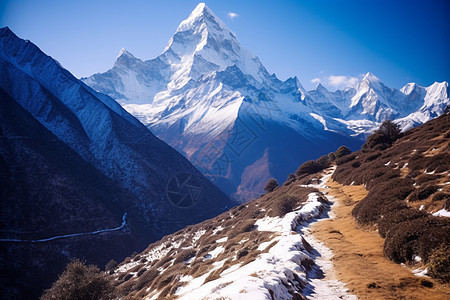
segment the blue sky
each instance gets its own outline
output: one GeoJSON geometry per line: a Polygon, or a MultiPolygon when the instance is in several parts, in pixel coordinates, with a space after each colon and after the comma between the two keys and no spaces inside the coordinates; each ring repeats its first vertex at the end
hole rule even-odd
{"type": "MultiPolygon", "coordinates": [[[[450,25],[448,16],[450,1],[439,0],[343,1],[304,0],[280,1],[209,0],[205,2],[237,35],[242,45],[258,56],[270,73],[274,73],[283,80],[296,75],[305,87],[312,90],[319,81],[332,90],[352,83],[363,74],[369,71],[373,73],[389,86],[399,88],[408,82],[414,81],[426,87],[436,81],[450,81],[450,25]]],[[[9,26],[19,37],[31,40],[49,55],[56,59],[78,78],[105,71],[111,67],[119,51],[124,48],[143,60],[154,58],[161,53],[180,22],[185,19],[200,1],[180,0],[130,0],[126,1],[106,0],[1,0],[0,5],[0,27],[9,26]]]]}

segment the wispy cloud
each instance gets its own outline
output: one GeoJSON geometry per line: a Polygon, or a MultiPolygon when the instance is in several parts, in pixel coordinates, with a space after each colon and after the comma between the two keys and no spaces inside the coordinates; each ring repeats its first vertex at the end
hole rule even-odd
{"type": "Polygon", "coordinates": [[[356,77],[340,75],[336,76],[337,75],[330,75],[328,78],[328,84],[336,88],[337,89],[350,87],[354,87],[359,81],[360,80],[356,77]]]}
{"type": "Polygon", "coordinates": [[[321,83],[322,81],[322,79],[320,78],[315,78],[311,80],[312,83],[317,84],[321,83]]]}
{"type": "Polygon", "coordinates": [[[237,13],[233,12],[228,12],[227,16],[232,20],[238,17],[239,15],[237,13]]]}
{"type": "Polygon", "coordinates": [[[353,87],[359,82],[361,78],[351,76],[343,75],[328,75],[330,76],[326,76],[315,78],[314,78],[310,81],[314,84],[318,84],[320,83],[331,89],[344,89],[349,87],[353,87]]]}

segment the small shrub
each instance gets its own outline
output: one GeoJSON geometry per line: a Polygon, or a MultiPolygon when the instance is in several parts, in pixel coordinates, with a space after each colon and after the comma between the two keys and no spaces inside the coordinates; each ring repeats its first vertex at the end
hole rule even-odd
{"type": "Polygon", "coordinates": [[[427,185],[429,186],[422,186],[417,189],[413,192],[411,194],[409,198],[410,201],[419,201],[423,200],[427,198],[436,192],[439,188],[438,186],[433,186],[427,185]]]}
{"type": "Polygon", "coordinates": [[[118,263],[114,260],[113,259],[111,260],[106,264],[105,269],[107,271],[109,271],[117,267],[118,265],[118,263]]]}
{"type": "Polygon", "coordinates": [[[450,282],[450,246],[443,244],[438,248],[433,251],[430,256],[428,267],[428,271],[429,275],[442,281],[446,282],[450,282]]]}
{"type": "Polygon", "coordinates": [[[323,167],[323,169],[324,169],[328,168],[331,164],[329,157],[325,155],[322,156],[318,159],[315,161],[323,167]]]}
{"type": "Polygon", "coordinates": [[[135,266],[129,270],[128,269],[128,273],[129,271],[130,273],[139,271],[143,265],[141,264],[139,264],[135,266]]]}
{"type": "Polygon", "coordinates": [[[304,163],[297,169],[296,174],[298,176],[305,174],[313,174],[323,170],[324,168],[321,164],[315,161],[311,160],[304,163]]]}
{"type": "Polygon", "coordinates": [[[279,186],[278,182],[274,179],[273,178],[269,180],[265,186],[264,189],[267,193],[273,192],[273,190],[279,186]]]}
{"type": "Polygon", "coordinates": [[[249,232],[255,229],[255,220],[245,220],[247,221],[243,222],[240,228],[241,228],[241,232],[246,233],[244,232],[249,232]]]}
{"type": "Polygon", "coordinates": [[[136,276],[139,277],[146,272],[147,269],[145,267],[141,268],[137,273],[136,276]]]}
{"type": "Polygon", "coordinates": [[[286,186],[290,184],[296,180],[296,178],[295,174],[291,173],[290,173],[287,178],[284,184],[284,186],[286,186]]]}
{"type": "Polygon", "coordinates": [[[450,195],[449,193],[439,192],[435,194],[432,199],[433,203],[434,201],[438,201],[446,199],[450,199],[450,195]]]}
{"type": "Polygon", "coordinates": [[[174,262],[174,264],[179,263],[183,263],[189,259],[196,256],[196,251],[192,249],[185,249],[180,252],[174,262]]]}
{"type": "Polygon", "coordinates": [[[220,278],[220,273],[216,272],[219,270],[217,270],[212,272],[205,278],[207,279],[205,279],[203,284],[207,284],[205,283],[216,280],[220,278]]]}
{"type": "Polygon", "coordinates": [[[159,273],[159,271],[155,268],[151,268],[148,270],[143,269],[144,271],[140,276],[138,272],[138,278],[133,289],[140,290],[146,286],[150,286],[154,280],[158,277],[159,273]]]}
{"type": "Polygon", "coordinates": [[[331,161],[335,161],[336,157],[336,156],[334,152],[332,152],[328,154],[329,160],[331,161]]]}
{"type": "Polygon", "coordinates": [[[291,195],[287,195],[285,194],[281,196],[280,196],[275,199],[273,199],[274,202],[272,207],[276,216],[280,216],[281,217],[290,212],[297,207],[298,203],[298,201],[297,197],[291,195]]]}
{"type": "Polygon", "coordinates": [[[409,208],[400,210],[392,210],[390,205],[386,207],[392,211],[385,215],[379,220],[378,225],[378,231],[381,237],[385,237],[387,232],[396,225],[400,223],[405,221],[409,221],[427,216],[428,214],[425,212],[409,208]]]}
{"type": "Polygon", "coordinates": [[[347,155],[351,154],[352,152],[349,148],[343,145],[344,146],[339,147],[334,154],[335,154],[335,158],[338,159],[347,155]]]}
{"type": "Polygon", "coordinates": [[[354,162],[350,165],[354,168],[357,168],[361,166],[361,162],[357,161],[354,162]]]}
{"type": "Polygon", "coordinates": [[[400,127],[396,124],[389,120],[385,120],[380,126],[374,133],[370,135],[365,143],[362,148],[366,150],[368,149],[379,150],[383,150],[390,147],[394,142],[402,136],[400,127]]]}
{"type": "Polygon", "coordinates": [[[415,179],[415,180],[418,185],[422,185],[423,183],[439,179],[440,177],[439,175],[423,174],[422,174],[416,178],[415,179]]]}
{"type": "Polygon", "coordinates": [[[247,249],[242,249],[238,251],[237,255],[237,259],[240,259],[245,256],[249,254],[247,253],[249,253],[247,249]]]}
{"type": "Polygon", "coordinates": [[[384,252],[385,256],[397,263],[402,263],[413,260],[415,254],[421,257],[423,262],[427,263],[432,252],[442,244],[450,244],[450,219],[439,217],[428,216],[426,217],[400,223],[387,232],[384,247],[384,252]]]}
{"type": "Polygon", "coordinates": [[[110,280],[105,273],[100,271],[98,267],[91,265],[86,265],[82,262],[78,260],[75,260],[68,264],[66,268],[57,281],[53,284],[51,288],[45,291],[41,298],[42,300],[59,299],[79,300],[86,299],[111,299],[113,287],[110,280]]]}
{"type": "Polygon", "coordinates": [[[336,159],[335,163],[337,164],[335,165],[342,165],[355,159],[356,159],[357,155],[355,154],[351,154],[344,156],[340,158],[336,159]]]}
{"type": "Polygon", "coordinates": [[[379,151],[378,151],[374,153],[367,156],[366,155],[365,161],[373,161],[379,157],[380,157],[382,153],[379,151]]]}

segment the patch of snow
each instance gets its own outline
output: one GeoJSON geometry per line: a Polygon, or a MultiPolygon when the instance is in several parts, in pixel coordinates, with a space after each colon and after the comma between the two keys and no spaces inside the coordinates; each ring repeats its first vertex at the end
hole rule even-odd
{"type": "MultiPolygon", "coordinates": [[[[315,113],[310,113],[310,117],[311,115],[315,120],[319,121],[323,126],[325,128],[323,129],[328,131],[329,130],[327,126],[325,118],[315,113]]],[[[332,129],[331,131],[333,131],[332,129]]]]}
{"type": "MultiPolygon", "coordinates": [[[[284,216],[271,218],[266,217],[257,221],[258,230],[277,232],[272,240],[259,245],[258,250],[263,251],[273,242],[278,242],[269,249],[267,253],[260,254],[254,261],[243,266],[239,264],[231,266],[220,274],[220,278],[203,284],[204,280],[209,273],[193,280],[178,290],[176,294],[180,299],[215,299],[219,298],[232,299],[292,299],[292,291],[300,291],[304,285],[308,284],[308,273],[302,264],[303,260],[310,260],[313,255],[304,248],[301,230],[307,226],[307,221],[321,216],[325,205],[320,199],[320,193],[310,193],[303,207],[284,216]]],[[[353,295],[348,295],[342,283],[335,280],[327,280],[326,288],[315,282],[316,286],[311,289],[323,296],[327,295],[330,297],[346,299],[356,299],[353,295]]],[[[211,257],[216,250],[209,253],[211,257]]],[[[322,245],[318,251],[324,250],[322,245]]],[[[214,265],[215,269],[222,266],[214,265]]],[[[320,182],[326,182],[325,178],[320,182]]]]}
{"type": "Polygon", "coordinates": [[[206,232],[206,230],[201,230],[197,231],[194,235],[192,239],[192,244],[195,244],[196,241],[200,239],[200,237],[204,235],[206,232]]]}
{"type": "Polygon", "coordinates": [[[239,244],[242,244],[248,241],[248,239],[244,239],[240,241],[239,244]]]}
{"type": "Polygon", "coordinates": [[[219,231],[223,230],[223,228],[221,225],[219,226],[213,230],[213,234],[215,234],[219,231]]]}
{"type": "Polygon", "coordinates": [[[444,217],[450,217],[450,211],[448,211],[444,208],[440,210],[434,213],[433,212],[433,216],[444,217]]]}
{"type": "Polygon", "coordinates": [[[223,243],[227,241],[228,239],[228,237],[224,237],[215,241],[217,242],[215,243],[223,243]]]}
{"type": "Polygon", "coordinates": [[[215,258],[224,251],[224,247],[223,246],[219,246],[217,247],[212,251],[207,254],[209,254],[211,259],[214,258],[215,258]]]}
{"type": "Polygon", "coordinates": [[[190,275],[184,275],[180,277],[178,281],[181,282],[189,282],[194,279],[193,278],[191,275],[190,275]]]}
{"type": "Polygon", "coordinates": [[[275,239],[267,242],[265,242],[261,243],[258,247],[257,250],[262,251],[263,251],[273,242],[277,240],[275,239]]]}
{"type": "Polygon", "coordinates": [[[418,269],[413,270],[413,274],[420,277],[426,276],[428,272],[428,269],[427,268],[423,269],[422,268],[418,268],[418,269]]]}

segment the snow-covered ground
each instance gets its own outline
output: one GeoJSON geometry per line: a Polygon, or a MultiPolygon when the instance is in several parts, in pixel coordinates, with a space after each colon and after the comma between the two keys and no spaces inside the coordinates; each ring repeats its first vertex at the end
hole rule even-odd
{"type": "MultiPolygon", "coordinates": [[[[267,253],[262,253],[253,261],[247,264],[240,263],[232,266],[221,273],[220,278],[204,283],[209,274],[219,269],[224,265],[224,261],[216,262],[209,272],[197,278],[186,276],[182,281],[187,283],[176,291],[176,295],[181,299],[291,299],[294,292],[302,294],[311,299],[357,299],[356,296],[348,294],[344,284],[333,277],[332,252],[321,243],[314,238],[309,230],[309,226],[312,222],[328,217],[329,204],[325,201],[320,193],[314,192],[309,194],[306,202],[300,207],[282,217],[266,217],[255,222],[259,231],[267,231],[276,233],[271,241],[262,243],[257,250],[263,251],[272,245],[267,253]],[[308,251],[305,241],[312,246],[313,250],[308,251]],[[314,260],[316,264],[311,271],[307,266],[311,265],[314,260]]],[[[335,169],[330,169],[321,179],[321,183],[315,187],[325,188],[324,184],[332,174],[335,169]]],[[[159,294],[153,294],[148,299],[156,299],[159,294]]]]}

